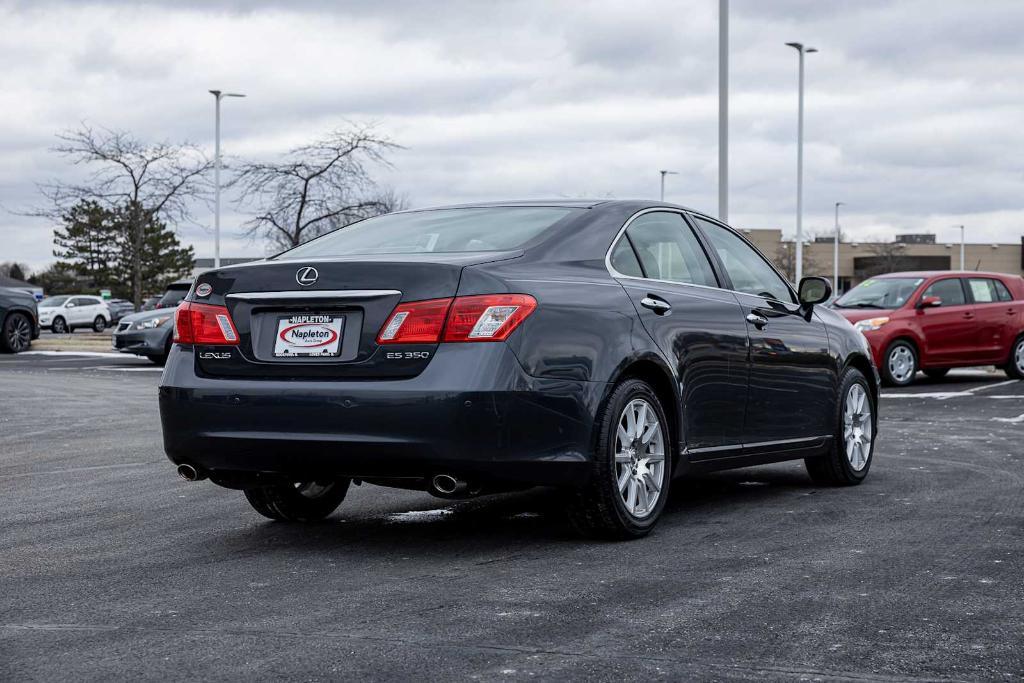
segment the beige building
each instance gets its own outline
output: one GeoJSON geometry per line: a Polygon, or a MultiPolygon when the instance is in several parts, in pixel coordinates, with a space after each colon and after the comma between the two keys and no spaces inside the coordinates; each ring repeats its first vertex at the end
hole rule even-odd
{"type": "MultiPolygon", "coordinates": [[[[894,243],[841,242],[839,250],[839,275],[840,291],[845,291],[867,278],[885,272],[921,270],[958,270],[960,266],[960,243],[938,243],[934,234],[898,234],[894,243]]],[[[1021,243],[985,244],[967,244],[965,250],[965,269],[1024,275],[1024,236],[1021,243]]],[[[794,241],[782,239],[782,231],[775,229],[743,231],[750,240],[782,270],[793,278],[794,241]]],[[[822,275],[832,280],[834,241],[829,238],[819,238],[804,244],[804,275],[822,275]]]]}

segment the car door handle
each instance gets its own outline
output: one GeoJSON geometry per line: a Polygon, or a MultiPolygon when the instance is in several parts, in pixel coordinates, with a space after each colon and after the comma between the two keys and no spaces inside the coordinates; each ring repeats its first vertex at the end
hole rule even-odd
{"type": "Polygon", "coordinates": [[[746,317],[746,321],[754,326],[758,329],[763,329],[768,323],[768,319],[765,317],[756,313],[749,313],[746,317]]]}
{"type": "Polygon", "coordinates": [[[966,319],[972,319],[974,316],[974,314],[972,313],[964,313],[963,316],[966,319]]]}
{"type": "Polygon", "coordinates": [[[649,296],[643,298],[641,301],[641,305],[657,313],[662,314],[666,313],[671,309],[671,305],[667,302],[659,298],[654,298],[649,296]]]}

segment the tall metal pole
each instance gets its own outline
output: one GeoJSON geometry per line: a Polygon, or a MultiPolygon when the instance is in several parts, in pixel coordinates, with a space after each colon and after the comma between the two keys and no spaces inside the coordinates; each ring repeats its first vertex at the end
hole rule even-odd
{"type": "Polygon", "coordinates": [[[220,151],[220,113],[221,99],[222,95],[220,91],[211,91],[215,96],[215,150],[214,169],[215,191],[214,236],[215,241],[214,250],[214,268],[220,268],[220,194],[221,190],[220,181],[221,160],[220,151]]]}
{"type": "Polygon", "coordinates": [[[220,178],[221,164],[220,141],[220,122],[221,98],[226,97],[245,97],[246,95],[239,93],[224,93],[219,90],[209,90],[215,97],[215,148],[214,171],[215,193],[214,232],[215,243],[214,248],[214,268],[220,268],[220,197],[221,189],[220,178]]]}
{"type": "Polygon", "coordinates": [[[798,112],[797,166],[797,201],[796,224],[796,253],[795,278],[798,284],[802,278],[803,264],[803,239],[802,220],[803,190],[802,186],[803,166],[803,138],[804,116],[804,71],[805,53],[816,52],[816,48],[806,48],[800,43],[788,43],[785,44],[798,50],[799,56],[798,112]]]}
{"type": "Polygon", "coordinates": [[[961,236],[960,255],[960,270],[963,271],[965,270],[965,225],[960,225],[961,236]]]}
{"type": "Polygon", "coordinates": [[[718,168],[719,172],[718,185],[718,217],[724,222],[728,222],[728,95],[729,27],[729,0],[719,0],[719,115],[718,128],[719,138],[718,143],[719,151],[718,168]]]}
{"type": "Polygon", "coordinates": [[[660,201],[664,202],[665,196],[665,179],[666,175],[675,175],[679,173],[674,171],[668,170],[660,170],[660,201]]]}
{"type": "Polygon", "coordinates": [[[839,290],[838,283],[840,234],[839,215],[839,208],[844,202],[835,202],[835,224],[834,243],[833,266],[834,277],[833,288],[834,293],[838,294],[839,290]]]}

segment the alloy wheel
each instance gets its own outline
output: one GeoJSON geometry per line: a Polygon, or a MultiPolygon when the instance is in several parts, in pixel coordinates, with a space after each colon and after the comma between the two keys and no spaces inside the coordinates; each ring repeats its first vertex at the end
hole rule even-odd
{"type": "Polygon", "coordinates": [[[14,352],[18,352],[23,351],[29,347],[31,340],[31,329],[28,321],[21,315],[14,315],[10,320],[8,324],[7,337],[8,347],[14,352]]]}
{"type": "Polygon", "coordinates": [[[1014,361],[1019,373],[1024,374],[1024,339],[1021,339],[1016,345],[1014,353],[1014,361]]]}
{"type": "Polygon", "coordinates": [[[846,456],[852,469],[859,472],[867,465],[871,447],[873,431],[873,425],[870,401],[864,388],[861,384],[852,384],[845,398],[843,421],[844,425],[844,436],[846,456]]]}
{"type": "Polygon", "coordinates": [[[63,318],[58,317],[53,321],[52,325],[52,329],[53,333],[58,334],[62,334],[67,332],[67,327],[65,322],[63,318]]]}
{"type": "Polygon", "coordinates": [[[888,370],[893,379],[901,383],[908,381],[916,371],[916,364],[912,351],[905,345],[895,347],[890,353],[888,360],[888,370]]]}
{"type": "Polygon", "coordinates": [[[620,497],[627,511],[635,517],[641,519],[650,515],[655,508],[663,487],[665,472],[665,442],[663,430],[656,411],[646,400],[638,398],[630,401],[623,410],[617,428],[615,456],[617,483],[620,497]]]}

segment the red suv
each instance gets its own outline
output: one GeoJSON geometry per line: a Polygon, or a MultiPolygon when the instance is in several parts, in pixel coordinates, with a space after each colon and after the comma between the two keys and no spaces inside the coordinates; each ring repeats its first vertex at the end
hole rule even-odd
{"type": "Polygon", "coordinates": [[[906,385],[912,382],[917,371],[921,370],[930,378],[940,378],[954,367],[992,365],[1001,366],[1012,379],[1024,379],[1024,280],[1019,276],[995,273],[939,271],[895,273],[867,279],[835,301],[832,306],[860,330],[871,345],[875,361],[885,382],[892,385],[906,385]]]}

